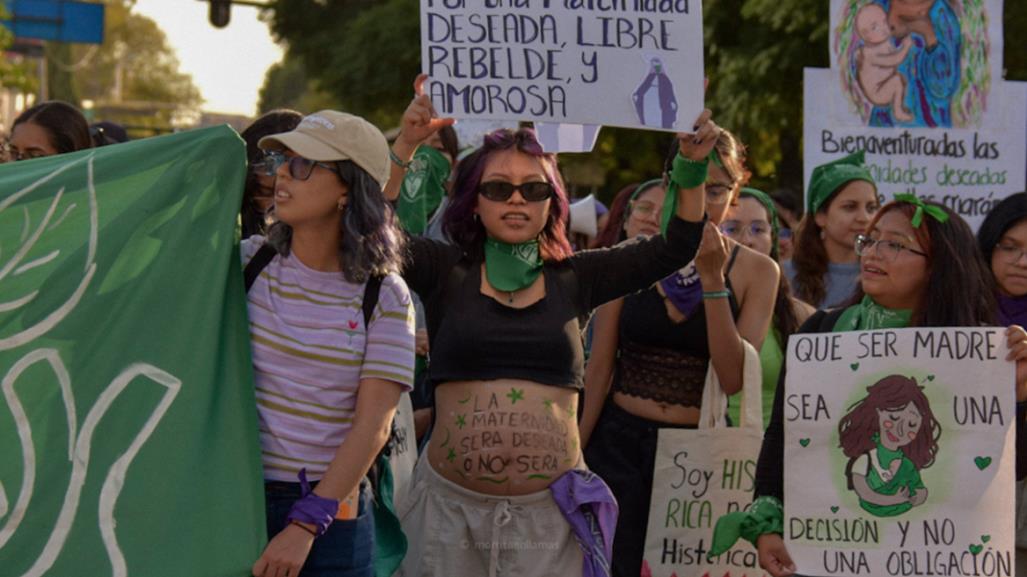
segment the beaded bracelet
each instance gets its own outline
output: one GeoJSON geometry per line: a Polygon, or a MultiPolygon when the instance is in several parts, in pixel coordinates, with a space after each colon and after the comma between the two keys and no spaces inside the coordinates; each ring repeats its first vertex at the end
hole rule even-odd
{"type": "Polygon", "coordinates": [[[389,152],[389,157],[391,161],[405,171],[409,168],[413,161],[407,161],[405,162],[400,159],[390,147],[389,152]]]}
{"type": "Polygon", "coordinates": [[[724,298],[728,298],[730,295],[730,291],[726,290],[722,290],[718,291],[705,291],[702,293],[702,297],[704,300],[724,298]]]}

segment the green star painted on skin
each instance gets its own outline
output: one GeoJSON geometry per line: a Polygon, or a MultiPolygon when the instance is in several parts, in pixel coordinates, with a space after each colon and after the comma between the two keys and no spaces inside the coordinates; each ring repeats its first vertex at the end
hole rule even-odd
{"type": "Polygon", "coordinates": [[[455,423],[458,428],[462,430],[463,427],[466,426],[466,422],[465,415],[461,414],[456,416],[456,421],[455,423]]]}
{"type": "Polygon", "coordinates": [[[515,405],[518,400],[524,400],[524,390],[519,390],[515,388],[511,388],[511,392],[506,395],[511,401],[511,405],[515,405]]]}
{"type": "Polygon", "coordinates": [[[553,401],[548,399],[542,401],[546,408],[548,409],[552,409],[553,403],[553,401]]]}
{"type": "Polygon", "coordinates": [[[565,409],[568,415],[572,417],[574,417],[576,413],[576,407],[572,405],[571,406],[566,409],[565,409]]]}
{"type": "Polygon", "coordinates": [[[456,455],[455,451],[451,448],[448,451],[447,457],[446,457],[448,461],[453,462],[455,461],[456,455]]]}

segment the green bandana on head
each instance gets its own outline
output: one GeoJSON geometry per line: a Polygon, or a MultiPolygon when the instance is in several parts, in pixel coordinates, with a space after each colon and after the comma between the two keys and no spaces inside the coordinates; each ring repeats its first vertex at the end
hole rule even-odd
{"type": "Polygon", "coordinates": [[[816,167],[812,172],[807,194],[807,213],[813,215],[825,204],[828,199],[846,183],[857,180],[865,181],[876,187],[876,184],[871,174],[864,164],[865,153],[861,151],[816,167]]]}
{"type": "Polygon", "coordinates": [[[407,232],[413,235],[422,235],[427,227],[428,218],[438,207],[445,194],[445,184],[450,172],[450,162],[443,154],[434,148],[422,145],[416,151],[402,184],[396,210],[400,223],[407,232]]]}
{"type": "Polygon", "coordinates": [[[909,326],[912,310],[893,310],[885,308],[875,303],[869,295],[865,295],[859,304],[848,307],[841,315],[833,328],[833,332],[885,329],[905,328],[909,326]]]}
{"type": "Polygon", "coordinates": [[[518,244],[509,244],[490,238],[485,238],[485,253],[486,275],[489,282],[495,289],[505,292],[513,292],[530,286],[538,277],[542,271],[543,263],[540,253],[538,240],[534,240],[518,244]]]}
{"type": "Polygon", "coordinates": [[[777,260],[778,241],[780,225],[776,207],[772,199],[764,192],[755,188],[743,187],[740,191],[739,196],[752,198],[756,200],[763,206],[767,213],[772,235],[772,256],[777,260]]]}

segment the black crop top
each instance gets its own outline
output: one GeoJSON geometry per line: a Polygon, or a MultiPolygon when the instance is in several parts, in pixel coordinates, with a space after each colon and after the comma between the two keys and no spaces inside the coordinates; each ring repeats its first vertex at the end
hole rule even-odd
{"type": "MultiPolygon", "coordinates": [[[[692,315],[681,322],[675,322],[668,315],[664,299],[655,286],[643,291],[627,296],[619,319],[617,366],[612,386],[614,391],[634,396],[686,407],[700,407],[710,355],[704,306],[700,302],[692,315]]],[[[731,286],[729,274],[736,260],[740,245],[735,245],[725,270],[726,287],[733,318],[738,319],[739,307],[731,286]]]]}
{"type": "Polygon", "coordinates": [[[481,293],[481,262],[468,259],[459,247],[424,238],[411,238],[403,275],[411,290],[419,294],[425,304],[431,354],[429,377],[431,384],[465,380],[522,379],[549,385],[579,389],[583,388],[584,358],[578,319],[602,304],[648,286],[694,259],[700,241],[704,222],[689,222],[675,217],[670,224],[666,238],[660,236],[618,247],[580,252],[559,263],[546,263],[543,268],[546,294],[541,300],[523,309],[508,307],[481,293]]]}

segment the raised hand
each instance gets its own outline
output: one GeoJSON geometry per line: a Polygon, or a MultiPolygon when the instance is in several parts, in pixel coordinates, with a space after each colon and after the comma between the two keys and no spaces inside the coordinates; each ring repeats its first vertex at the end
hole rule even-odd
{"type": "Polygon", "coordinates": [[[455,123],[455,118],[439,118],[428,95],[424,93],[424,84],[428,77],[426,74],[419,74],[413,84],[415,96],[408,106],[401,120],[401,132],[397,139],[413,150],[433,134],[445,126],[449,126],[455,123]]]}

